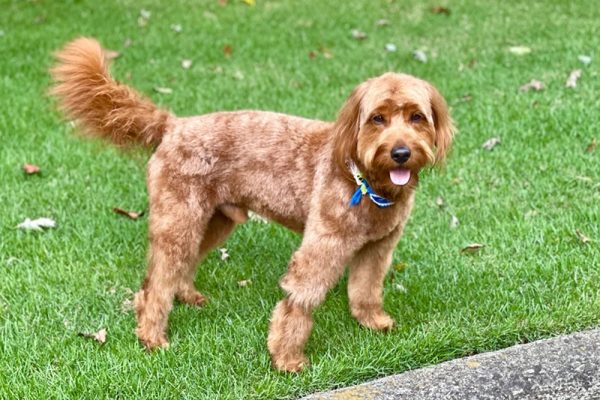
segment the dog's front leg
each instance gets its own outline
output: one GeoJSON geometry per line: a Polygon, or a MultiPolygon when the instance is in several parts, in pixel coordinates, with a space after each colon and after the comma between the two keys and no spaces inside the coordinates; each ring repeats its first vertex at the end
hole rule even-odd
{"type": "Polygon", "coordinates": [[[380,240],[368,243],[356,253],[349,265],[348,297],[352,316],[362,325],[369,328],[379,330],[390,330],[394,325],[394,321],[383,309],[383,282],[392,260],[393,252],[401,233],[401,229],[399,225],[395,230],[380,240]]]}
{"type": "Polygon", "coordinates": [[[287,296],[277,304],[273,312],[268,338],[268,346],[274,367],[282,371],[297,372],[307,365],[307,360],[304,355],[304,347],[310,335],[312,327],[312,310],[323,302],[328,290],[335,285],[343,272],[345,263],[355,250],[359,246],[344,238],[338,238],[331,235],[323,236],[307,234],[304,239],[300,249],[296,251],[291,260],[288,271],[280,283],[287,296]]]}

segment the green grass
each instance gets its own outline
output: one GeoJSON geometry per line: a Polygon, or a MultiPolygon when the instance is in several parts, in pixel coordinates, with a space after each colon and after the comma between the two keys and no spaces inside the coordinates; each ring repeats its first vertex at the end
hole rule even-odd
{"type": "Polygon", "coordinates": [[[214,1],[1,1],[0,23],[0,233],[0,398],[285,398],[359,382],[461,356],[600,325],[600,148],[590,154],[585,148],[595,137],[600,140],[600,89],[597,26],[600,10],[592,0],[543,2],[460,0],[450,2],[450,16],[432,14],[433,1],[259,1],[255,8],[234,0],[222,8],[214,1]],[[241,227],[226,245],[231,256],[225,263],[215,253],[200,267],[196,284],[211,300],[203,310],[176,305],[170,320],[171,349],[148,355],[135,340],[133,314],[121,312],[121,305],[139,285],[144,273],[147,219],[132,221],[111,213],[114,206],[138,210],[147,208],[144,174],[145,154],[124,154],[102,144],[78,139],[60,119],[46,94],[52,52],[77,35],[97,36],[106,47],[123,52],[114,63],[113,73],[182,116],[227,109],[257,108],[331,120],[353,86],[366,78],[391,70],[411,73],[433,82],[445,94],[461,131],[445,171],[426,174],[419,189],[417,205],[395,255],[395,263],[404,262],[408,267],[391,273],[385,287],[385,307],[398,320],[398,328],[387,336],[362,329],[349,317],[344,279],[315,314],[316,324],[307,351],[313,367],[296,376],[271,370],[266,347],[267,318],[281,293],[276,284],[300,238],[277,226],[251,222],[241,227]],[[54,217],[59,227],[39,234],[14,229],[25,217],[54,217]],[[108,328],[108,342],[102,346],[76,334],[108,328]],[[518,87],[536,77],[547,85],[543,92],[520,92],[518,87]],[[584,70],[577,89],[565,89],[565,79],[575,67],[584,70]],[[19,167],[25,162],[36,163],[44,170],[40,176],[25,176],[19,167]],[[459,249],[475,241],[487,246],[475,255],[461,255],[459,249]],[[502,138],[502,144],[489,153],[480,145],[493,135],[502,138]],[[424,65],[410,56],[415,48],[424,48],[431,59],[424,65]],[[517,57],[507,50],[513,45],[529,45],[532,54],[517,57]],[[141,7],[153,12],[148,25],[141,29],[137,22],[141,7]],[[349,33],[354,27],[369,33],[365,41],[355,41],[349,33]],[[307,56],[323,47],[330,50],[334,58],[307,56]],[[578,54],[590,54],[595,58],[588,67],[577,61],[578,54]],[[153,92],[155,86],[172,87],[172,96],[153,92]],[[593,240],[584,245],[574,233],[578,229],[593,240]],[[449,228],[452,212],[461,220],[457,229],[449,228]],[[399,51],[387,54],[382,47],[395,42],[399,51]],[[187,71],[179,64],[184,57],[195,61],[187,71]],[[237,280],[252,279],[252,285],[240,289],[237,280]],[[234,48],[229,59],[222,52],[226,43],[234,48]],[[445,198],[446,209],[435,206],[437,196],[445,198]],[[388,18],[389,27],[375,26],[379,18],[388,18]],[[171,24],[181,24],[184,32],[174,33],[171,24]]]}

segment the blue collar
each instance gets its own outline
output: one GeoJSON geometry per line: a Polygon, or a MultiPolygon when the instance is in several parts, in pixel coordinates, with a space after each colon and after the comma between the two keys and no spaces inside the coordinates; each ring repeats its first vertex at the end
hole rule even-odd
{"type": "Polygon", "coordinates": [[[360,203],[363,196],[367,195],[371,200],[376,205],[380,208],[385,208],[390,206],[394,204],[393,202],[383,197],[376,194],[366,180],[356,165],[351,159],[347,163],[348,167],[354,178],[358,187],[352,196],[350,202],[350,207],[354,206],[360,203]]]}

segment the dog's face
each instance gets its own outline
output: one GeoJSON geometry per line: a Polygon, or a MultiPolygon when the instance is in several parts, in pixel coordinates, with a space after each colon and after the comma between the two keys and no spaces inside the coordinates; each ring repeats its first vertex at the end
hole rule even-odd
{"type": "Polygon", "coordinates": [[[336,124],[336,160],[341,167],[350,159],[354,160],[368,177],[388,193],[396,194],[402,186],[416,184],[419,171],[425,166],[442,162],[450,145],[454,130],[453,123],[449,116],[445,100],[433,86],[426,82],[408,75],[389,73],[369,80],[356,87],[342,109],[336,124]]]}

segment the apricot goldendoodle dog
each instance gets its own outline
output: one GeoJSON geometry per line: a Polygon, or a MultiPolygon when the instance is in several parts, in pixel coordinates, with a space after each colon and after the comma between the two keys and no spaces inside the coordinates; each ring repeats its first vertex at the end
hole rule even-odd
{"type": "Polygon", "coordinates": [[[110,76],[102,49],[95,39],[81,38],[69,43],[57,56],[60,63],[51,71],[56,83],[52,90],[64,112],[92,135],[109,139],[117,144],[139,143],[156,148],[148,164],[147,180],[150,202],[149,241],[149,265],[147,275],[135,299],[138,337],[148,349],[168,345],[166,332],[168,316],[175,298],[187,304],[201,305],[206,298],[193,287],[196,265],[211,250],[223,242],[251,210],[304,235],[301,246],[293,255],[281,284],[286,295],[273,310],[268,337],[268,346],[274,366],[280,370],[297,371],[307,364],[303,351],[312,327],[311,313],[324,299],[328,290],[335,285],[348,264],[349,270],[348,295],[352,315],[365,327],[380,330],[390,329],[394,322],[382,307],[382,285],[395,248],[412,208],[420,171],[423,167],[443,160],[451,142],[454,130],[444,99],[431,84],[408,75],[388,73],[361,83],[351,94],[333,123],[262,111],[219,112],[195,117],[181,118],[159,108],[133,90],[117,82],[110,76]]]}

